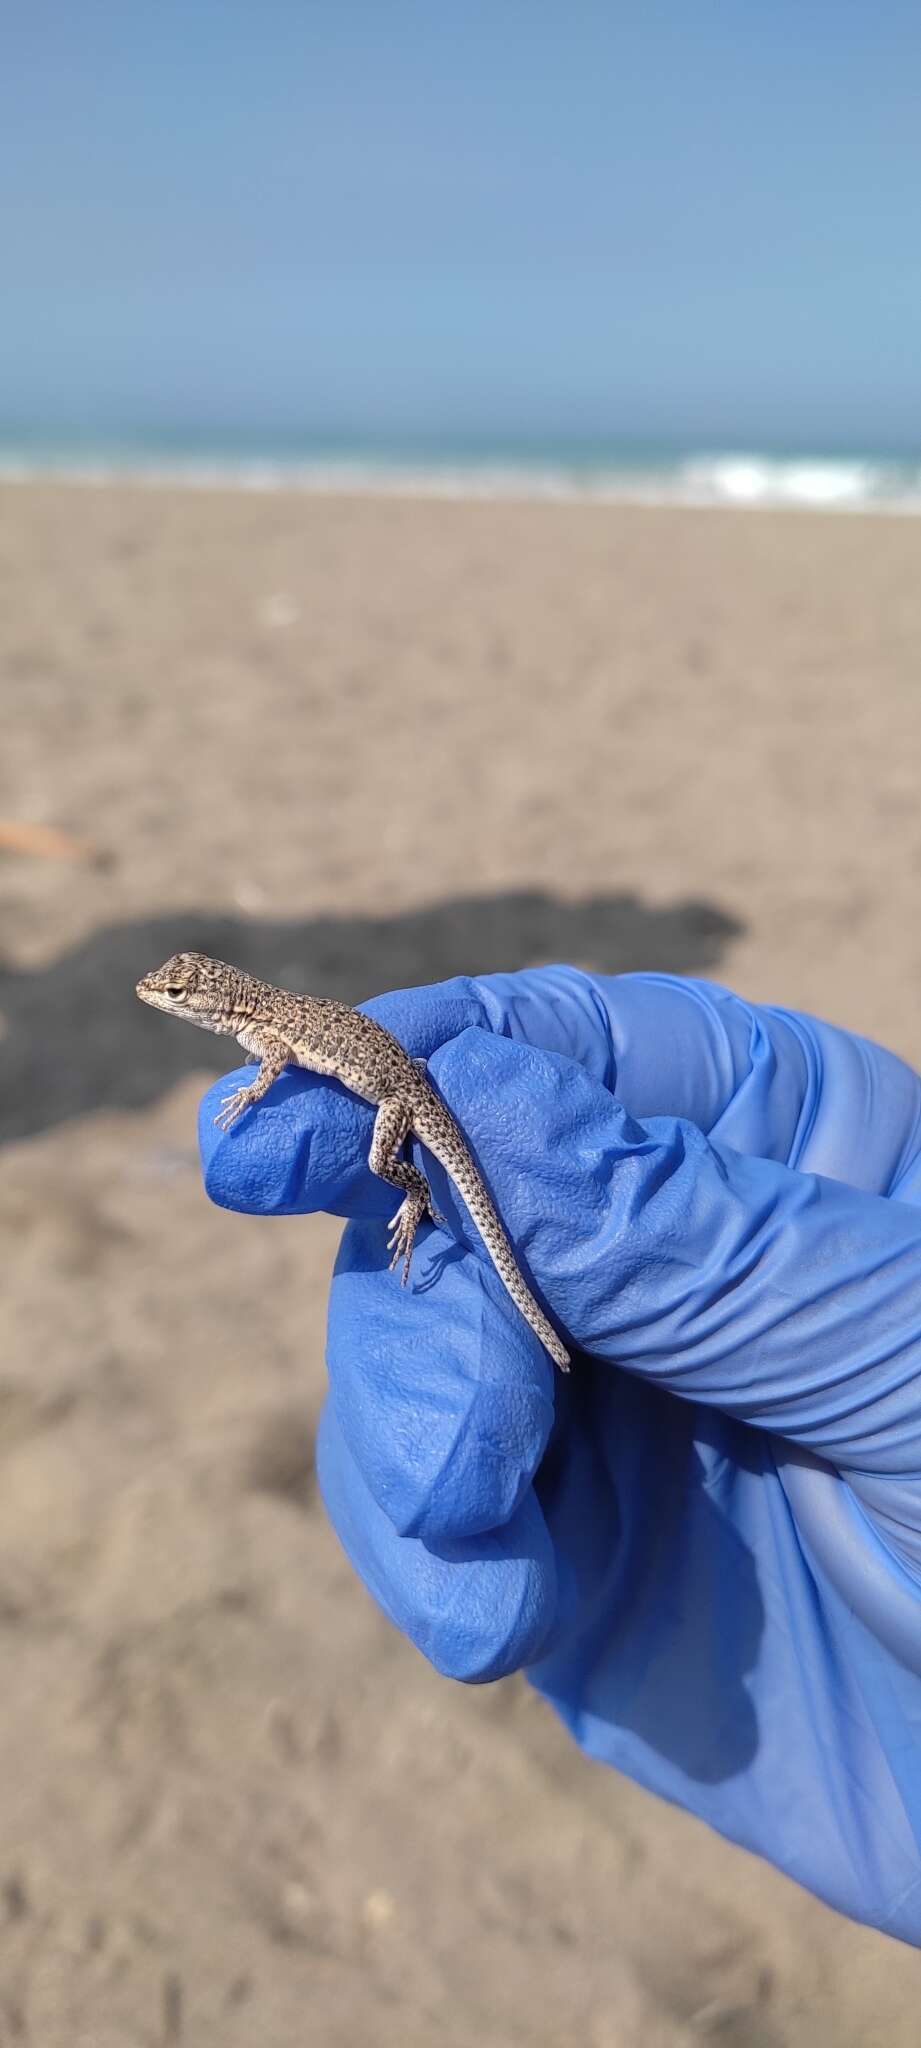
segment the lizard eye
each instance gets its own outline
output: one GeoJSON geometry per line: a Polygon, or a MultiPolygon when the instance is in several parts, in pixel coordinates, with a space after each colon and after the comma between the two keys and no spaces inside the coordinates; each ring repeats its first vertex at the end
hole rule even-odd
{"type": "Polygon", "coordinates": [[[172,1000],[178,1001],[183,1000],[187,992],[184,987],[177,985],[168,985],[165,990],[166,995],[172,1000]]]}

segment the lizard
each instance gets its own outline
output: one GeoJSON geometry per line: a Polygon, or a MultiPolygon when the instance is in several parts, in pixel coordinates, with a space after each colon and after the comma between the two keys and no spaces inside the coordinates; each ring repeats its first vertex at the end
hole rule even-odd
{"type": "Polygon", "coordinates": [[[412,1132],[447,1172],[466,1204],[499,1277],[517,1308],[562,1372],[570,1369],[568,1352],[527,1285],[510,1242],[458,1124],[430,1082],[424,1061],[412,1057],[393,1034],[362,1010],[335,999],[298,995],[271,985],[231,965],[198,953],[178,953],[137,983],[136,993],[143,1002],[205,1030],[233,1037],[260,1066],[256,1079],[225,1097],[214,1123],[225,1132],[266,1095],[287,1065],[334,1078],[377,1109],[368,1160],[372,1172],[401,1191],[404,1198],[389,1224],[390,1271],[402,1262],[402,1285],[407,1285],[417,1228],[424,1216],[440,1223],[427,1177],[400,1153],[412,1132]]]}

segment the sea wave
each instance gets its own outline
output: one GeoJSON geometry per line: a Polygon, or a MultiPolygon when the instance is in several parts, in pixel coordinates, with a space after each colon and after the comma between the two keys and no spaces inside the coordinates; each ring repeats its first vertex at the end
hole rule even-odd
{"type": "Polygon", "coordinates": [[[231,456],[204,461],[110,456],[89,461],[0,450],[0,483],[52,481],[90,488],[116,484],[155,488],[333,495],[417,497],[450,500],[546,500],[708,508],[730,507],[917,514],[921,511],[921,464],[863,459],[781,458],[755,453],[696,454],[665,462],[487,461],[436,460],[431,462],[368,459],[242,460],[231,456]]]}
{"type": "Polygon", "coordinates": [[[692,458],[681,465],[680,486],[690,496],[713,504],[789,506],[844,510],[888,509],[921,510],[921,465],[853,459],[775,458],[755,454],[692,458]]]}

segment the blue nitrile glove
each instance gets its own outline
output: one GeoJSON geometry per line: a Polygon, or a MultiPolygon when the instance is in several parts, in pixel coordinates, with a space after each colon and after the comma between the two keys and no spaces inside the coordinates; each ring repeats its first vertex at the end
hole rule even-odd
{"type": "Polygon", "coordinates": [[[416,1147],[445,1224],[420,1231],[408,1290],[388,1270],[383,1223],[398,1198],[366,1168],[374,1111],[335,1084],[291,1070],[226,1138],[211,1123],[226,1081],[205,1097],[201,1129],[206,1185],[216,1202],[252,1213],[327,1210],[350,1216],[332,1283],[328,1348],[330,1387],[317,1450],[323,1496],[347,1552],[382,1607],[444,1673],[476,1681],[524,1667],[586,1750],[703,1817],[854,1916],[921,1944],[921,1081],[891,1054],[809,1017],[749,1005],[718,987],[660,976],[601,977],[558,967],[397,993],[365,1006],[419,1056],[471,1142],[526,1271],[574,1351],[572,1374],[561,1377],[508,1299],[447,1177],[416,1147]]]}

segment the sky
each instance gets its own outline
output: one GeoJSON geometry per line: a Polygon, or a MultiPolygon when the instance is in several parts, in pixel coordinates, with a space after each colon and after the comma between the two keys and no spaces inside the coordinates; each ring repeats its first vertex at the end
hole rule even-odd
{"type": "Polygon", "coordinates": [[[411,446],[630,445],[917,453],[921,447],[921,17],[915,0],[796,0],[606,0],[168,0],[144,7],[104,0],[4,0],[0,95],[0,439],[291,447],[304,441],[411,446]]]}

